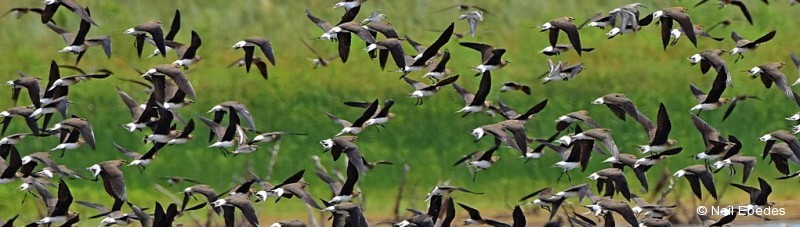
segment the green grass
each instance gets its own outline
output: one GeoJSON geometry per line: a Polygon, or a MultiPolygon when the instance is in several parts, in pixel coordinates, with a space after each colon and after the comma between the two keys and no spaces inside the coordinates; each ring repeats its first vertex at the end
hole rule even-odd
{"type": "MultiPolygon", "coordinates": [[[[320,17],[336,23],[343,10],[329,8],[335,1],[151,1],[114,1],[84,0],[79,3],[90,8],[99,27],[92,27],[89,36],[112,35],[115,51],[109,61],[97,47],[89,50],[80,66],[91,69],[108,68],[116,73],[109,79],[85,82],[72,87],[70,113],[89,119],[96,130],[98,146],[95,152],[85,147],[54,160],[80,170],[100,161],[124,158],[112,145],[113,141],[139,152],[149,148],[140,142],[146,133],[128,133],[118,126],[131,120],[115,92],[116,85],[142,102],[147,98],[140,87],[116,79],[139,77],[131,68],[146,69],[175,60],[173,52],[165,59],[159,57],[136,59],[133,37],[122,35],[123,30],[154,18],[168,25],[176,8],[181,10],[183,27],[176,40],[187,42],[190,30],[196,30],[204,40],[199,52],[206,60],[192,67],[188,74],[198,94],[196,103],[180,111],[184,117],[200,115],[221,101],[238,100],[249,107],[260,130],[305,131],[309,136],[288,138],[283,142],[273,181],[279,181],[300,169],[313,169],[312,155],[320,155],[327,166],[342,169],[344,163],[333,164],[327,153],[322,153],[318,141],[334,135],[340,128],[323,116],[326,111],[349,120],[358,116],[361,110],[340,105],[344,101],[394,98],[396,118],[378,133],[374,128],[360,134],[357,142],[363,155],[370,160],[387,159],[397,164],[372,171],[359,182],[367,198],[368,215],[388,216],[404,162],[412,166],[408,181],[413,183],[413,204],[404,201],[403,207],[414,206],[421,209],[423,196],[440,180],[488,193],[482,196],[458,195],[459,200],[483,209],[507,211],[519,196],[546,186],[567,187],[567,182],[554,183],[560,170],[550,167],[558,158],[552,153],[524,165],[515,151],[505,148],[497,152],[503,159],[489,171],[481,172],[474,184],[466,168],[450,166],[459,156],[491,146],[491,138],[474,144],[468,130],[500,120],[477,114],[462,119],[455,113],[463,104],[451,88],[425,100],[425,105],[414,106],[414,100],[406,97],[411,89],[393,72],[384,72],[363,53],[361,40],[354,41],[349,63],[335,62],[328,67],[314,70],[306,59],[313,56],[298,39],[314,39],[322,32],[305,18],[302,11],[307,7],[320,17]],[[248,74],[242,68],[225,68],[244,54],[229,48],[238,41],[249,36],[266,36],[272,41],[278,65],[270,68],[270,79],[265,81],[255,72],[248,74]]],[[[761,101],[745,101],[725,123],[721,122],[723,110],[704,112],[701,116],[725,135],[734,134],[744,142],[744,155],[759,155],[762,145],[756,138],[773,130],[790,128],[790,122],[782,120],[798,109],[775,88],[769,90],[739,71],[774,60],[790,63],[788,52],[798,34],[785,18],[796,11],[781,1],[767,6],[759,2],[748,3],[757,23],[751,27],[742,18],[729,27],[711,32],[727,39],[721,43],[702,37],[696,50],[686,39],[664,52],[660,46],[659,27],[648,26],[638,33],[607,40],[600,29],[588,28],[581,31],[583,46],[598,48],[580,58],[573,52],[552,59],[574,62],[583,61],[588,68],[573,81],[541,85],[537,76],[546,69],[546,56],[536,53],[547,45],[547,34],[531,28],[559,16],[574,16],[579,22],[598,11],[606,12],[628,1],[552,1],[533,4],[528,1],[512,0],[481,3],[489,10],[477,36],[459,41],[482,42],[509,49],[505,58],[513,63],[495,74],[491,100],[501,99],[516,109],[526,109],[548,97],[550,105],[527,126],[529,136],[546,137],[554,132],[553,122],[559,115],[585,108],[601,125],[610,129],[623,152],[635,153],[634,146],[648,141],[637,123],[619,121],[604,107],[589,104],[595,98],[613,92],[624,92],[654,121],[659,102],[666,104],[673,122],[672,136],[684,149],[684,153],[664,163],[672,171],[698,162],[689,158],[703,149],[701,138],[692,125],[687,110],[696,103],[687,86],[690,82],[708,91],[714,75],[701,76],[697,67],[690,67],[685,58],[707,48],[732,49],[729,33],[733,29],[751,40],[773,29],[778,29],[776,38],[734,65],[732,57],[725,57],[733,73],[735,87],[726,90],[725,96],[748,94],[760,96],[761,101]],[[534,95],[526,96],[519,93],[499,93],[500,82],[515,81],[532,85],[534,95]]],[[[163,176],[178,175],[197,179],[222,191],[243,174],[245,165],[250,163],[262,177],[266,172],[271,144],[252,154],[226,158],[206,146],[207,129],[199,124],[194,143],[162,149],[157,160],[141,174],[133,167],[123,168],[131,201],[144,206],[168,199],[151,187],[163,176]]],[[[0,20],[0,77],[4,81],[16,78],[16,70],[45,79],[51,58],[62,64],[73,64],[75,56],[57,53],[64,45],[61,38],[41,24],[36,16],[27,15],[19,20],[9,17],[0,20]]],[[[367,1],[358,19],[379,8],[399,32],[429,45],[439,34],[424,29],[442,30],[459,15],[456,10],[432,13],[451,4],[437,1],[367,1]]],[[[479,82],[470,69],[479,63],[479,53],[459,46],[456,39],[446,45],[453,57],[448,67],[463,75],[459,83],[474,92],[479,82]]],[[[19,205],[20,196],[15,183],[0,187],[0,211],[4,218],[20,212],[23,222],[35,220],[39,201],[19,205]]],[[[711,4],[688,10],[694,23],[709,27],[723,18],[742,17],[734,6],[719,10],[711,4]]],[[[68,181],[76,200],[111,203],[98,182],[68,181]]],[[[264,217],[305,217],[300,201],[258,204],[264,217]]],[[[56,138],[28,139],[18,147],[23,154],[51,149],[58,143],[56,138]]],[[[78,21],[75,15],[62,8],[54,20],[69,30],[76,30],[78,21]]],[[[327,187],[308,171],[306,178],[315,197],[328,197],[327,187]]],[[[794,181],[771,181],[777,198],[789,198],[794,181]]],[[[598,163],[607,157],[595,157],[586,173],[572,172],[574,183],[583,183],[589,172],[608,167],[598,163]]],[[[310,42],[323,56],[336,54],[336,43],[315,40],[310,42]]],[[[752,176],[771,179],[780,175],[763,161],[752,176]]],[[[723,199],[723,204],[744,202],[742,193],[736,191],[723,199]]],[[[717,186],[741,179],[720,173],[717,179],[717,186]]],[[[0,5],[0,12],[16,6],[41,6],[37,3],[17,3],[0,5]]],[[[13,120],[10,134],[27,130],[21,121],[13,120]]],[[[672,5],[645,2],[647,12],[672,5]]],[[[681,179],[677,183],[681,195],[689,195],[688,185],[681,179]]],[[[468,33],[466,21],[456,21],[456,32],[468,33]]],[[[783,69],[791,83],[797,76],[792,66],[783,69]]],[[[692,6],[694,1],[675,2],[674,6],[692,6]]],[[[74,205],[74,209],[89,215],[96,213],[74,205]]],[[[11,101],[3,101],[0,108],[11,108],[11,101]]],[[[169,189],[179,193],[186,185],[169,189]]],[[[651,183],[658,174],[651,173],[651,183]]],[[[421,73],[410,75],[417,80],[421,73]]]]}

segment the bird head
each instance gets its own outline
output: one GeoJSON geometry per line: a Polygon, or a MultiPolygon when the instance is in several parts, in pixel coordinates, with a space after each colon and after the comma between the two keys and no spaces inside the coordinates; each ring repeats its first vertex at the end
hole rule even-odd
{"type": "Polygon", "coordinates": [[[674,145],[678,143],[678,140],[672,139],[668,139],[667,144],[670,146],[674,145]]]}

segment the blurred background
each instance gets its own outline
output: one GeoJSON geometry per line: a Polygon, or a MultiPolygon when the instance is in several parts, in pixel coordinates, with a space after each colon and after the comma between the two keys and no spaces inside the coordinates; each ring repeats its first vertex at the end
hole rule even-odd
{"type": "MultiPolygon", "coordinates": [[[[372,223],[391,218],[404,162],[411,168],[400,208],[425,209],[424,196],[439,182],[447,181],[486,194],[480,195],[457,194],[455,199],[492,215],[509,215],[518,198],[546,186],[562,189],[571,186],[566,179],[556,182],[561,169],[551,167],[560,157],[548,150],[542,158],[525,164],[514,149],[502,148],[495,154],[503,158],[490,170],[479,173],[475,182],[465,166],[451,166],[459,158],[474,151],[488,149],[494,141],[486,138],[475,144],[469,130],[502,120],[477,113],[460,119],[461,98],[448,86],[420,106],[406,96],[413,90],[399,78],[392,63],[384,71],[364,53],[361,40],[354,40],[348,64],[335,59],[328,67],[313,69],[309,59],[315,56],[300,42],[305,39],[323,56],[336,56],[336,43],[316,39],[323,33],[302,12],[307,8],[319,17],[336,24],[344,10],[332,8],[333,0],[260,1],[256,0],[202,1],[157,1],[153,0],[123,1],[78,0],[79,4],[90,8],[98,27],[92,26],[88,36],[112,35],[114,55],[108,60],[99,48],[90,48],[79,66],[88,70],[106,68],[115,72],[110,78],[85,82],[70,88],[70,113],[89,119],[96,132],[98,147],[93,151],[85,146],[54,160],[79,171],[101,161],[126,158],[112,146],[112,141],[135,151],[145,152],[150,146],[142,143],[145,132],[129,133],[119,126],[131,120],[114,88],[118,87],[143,103],[147,96],[139,86],[118,79],[141,79],[134,69],[144,70],[174,61],[175,55],[137,59],[133,36],[123,35],[125,30],[148,20],[161,20],[166,31],[176,8],[182,11],[182,28],[175,41],[188,43],[191,30],[197,31],[204,42],[198,53],[205,58],[187,72],[198,95],[195,103],[179,111],[183,117],[204,116],[213,105],[233,99],[248,106],[260,131],[305,132],[309,136],[289,137],[282,142],[272,181],[276,183],[303,168],[313,197],[328,198],[329,188],[310,172],[315,166],[310,156],[319,155],[327,168],[344,170],[344,162],[333,163],[317,142],[335,135],[341,128],[324,116],[325,111],[353,121],[363,110],[344,106],[342,102],[394,98],[397,117],[379,132],[373,127],[358,136],[357,144],[367,160],[390,160],[394,165],[375,169],[358,181],[366,199],[365,210],[372,223]],[[277,60],[268,80],[229,65],[244,55],[230,46],[249,36],[265,36],[271,40],[277,60]]],[[[648,143],[638,122],[617,120],[606,107],[589,104],[596,98],[612,92],[626,93],[643,113],[654,120],[660,101],[667,106],[673,126],[671,135],[685,150],[679,155],[658,165],[649,174],[652,188],[663,166],[670,174],[688,165],[701,164],[691,157],[704,149],[702,138],[691,122],[688,110],[697,103],[688,86],[690,82],[708,92],[715,73],[704,76],[685,59],[705,49],[732,49],[731,30],[751,40],[776,29],[777,37],[735,64],[733,56],[725,56],[735,84],[723,96],[756,95],[760,100],[742,102],[728,120],[721,122],[724,109],[703,112],[700,116],[724,135],[736,135],[743,143],[742,155],[758,156],[764,145],[757,138],[776,129],[789,129],[794,123],[783,119],[798,111],[796,104],[774,88],[767,90],[743,71],[768,62],[781,61],[790,64],[782,70],[792,82],[799,73],[792,67],[789,52],[795,48],[798,32],[792,21],[800,8],[788,6],[788,1],[747,2],[756,25],[748,25],[737,7],[719,9],[712,3],[693,8],[695,1],[644,1],[643,14],[671,6],[686,6],[693,22],[708,27],[727,18],[733,20],[732,26],[715,28],[710,34],[726,39],[720,43],[700,36],[697,49],[685,37],[675,46],[662,50],[659,27],[650,25],[637,33],[606,39],[606,30],[588,27],[580,31],[583,47],[597,49],[580,57],[573,51],[551,58],[555,61],[583,62],[587,68],[574,80],[543,85],[538,77],[547,70],[547,57],[537,52],[549,45],[547,33],[539,32],[538,26],[556,17],[573,16],[577,24],[599,12],[605,13],[630,1],[540,1],[508,0],[500,1],[466,1],[487,9],[475,37],[453,38],[445,47],[453,55],[448,67],[461,76],[458,83],[475,93],[479,82],[471,69],[480,63],[480,53],[461,46],[457,42],[481,42],[508,49],[504,58],[512,63],[493,74],[494,85],[488,99],[503,101],[520,112],[547,98],[548,106],[527,125],[528,136],[546,138],[555,132],[554,121],[561,115],[584,108],[603,126],[609,128],[623,153],[639,153],[634,146],[648,143]],[[512,81],[531,85],[534,94],[499,93],[502,83],[512,81]]],[[[162,176],[185,176],[210,185],[222,192],[241,179],[248,164],[263,178],[266,174],[272,145],[266,144],[252,154],[223,157],[218,150],[207,148],[207,128],[198,122],[193,143],[161,149],[157,160],[140,173],[135,167],[123,167],[130,200],[145,207],[170,198],[153,188],[159,183],[178,196],[187,185],[167,186],[162,176]]],[[[17,70],[46,80],[50,60],[73,65],[76,56],[56,52],[65,46],[62,38],[41,23],[36,13],[16,19],[12,14],[0,19],[0,77],[3,82],[17,78],[17,70]]],[[[358,22],[377,9],[388,16],[388,20],[399,33],[429,46],[449,23],[455,21],[456,33],[468,34],[468,22],[456,20],[461,13],[456,9],[440,11],[460,1],[393,1],[369,0],[362,7],[358,22]]],[[[33,221],[43,212],[40,202],[29,196],[21,206],[23,194],[14,183],[0,186],[0,219],[20,212],[20,220],[33,221]]],[[[798,182],[771,180],[781,175],[765,161],[760,161],[749,182],[752,186],[758,176],[769,180],[775,191],[771,199],[781,206],[797,205],[792,189],[798,182]]],[[[287,218],[306,219],[304,206],[299,200],[285,200],[275,205],[271,200],[256,206],[265,222],[287,218]]],[[[111,205],[99,181],[68,180],[75,199],[111,205]]],[[[732,177],[724,170],[715,175],[721,204],[746,204],[746,194],[727,185],[741,180],[740,173],[732,177]]],[[[676,189],[666,202],[681,203],[692,210],[697,205],[714,205],[716,200],[693,201],[686,179],[676,179],[676,189]]],[[[56,147],[58,138],[29,139],[17,146],[23,155],[56,147]]],[[[609,166],[599,163],[607,157],[597,155],[585,173],[571,172],[574,184],[589,183],[588,174],[609,166]]],[[[61,8],[53,19],[68,31],[77,31],[79,20],[74,14],[61,8]]],[[[8,1],[0,6],[0,13],[15,7],[44,7],[40,1],[8,1]]],[[[8,134],[28,131],[24,123],[14,120],[8,134]]],[[[9,92],[0,96],[0,109],[13,107],[9,92]]],[[[629,181],[634,193],[642,194],[632,175],[629,181]]],[[[72,205],[83,214],[95,214],[94,210],[72,205]]],[[[530,220],[547,213],[536,207],[530,220]]],[[[408,77],[426,82],[418,71],[408,77]]],[[[568,42],[562,33],[559,44],[568,42]]],[[[145,54],[155,49],[147,44],[145,54]]],[[[74,73],[63,69],[62,76],[74,73]]],[[[24,98],[18,105],[29,105],[24,98]]]]}

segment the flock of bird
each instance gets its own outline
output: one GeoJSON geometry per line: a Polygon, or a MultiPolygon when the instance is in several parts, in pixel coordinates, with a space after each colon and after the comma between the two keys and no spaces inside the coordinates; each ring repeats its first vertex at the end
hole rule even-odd
{"type": "MultiPolygon", "coordinates": [[[[181,204],[134,204],[128,196],[125,178],[131,172],[123,166],[135,166],[146,172],[146,166],[179,161],[157,159],[158,152],[188,143],[197,143],[194,134],[196,118],[209,128],[208,147],[221,150],[223,156],[246,154],[258,150],[260,143],[273,143],[289,136],[301,136],[307,134],[288,131],[262,132],[257,129],[254,116],[243,103],[235,101],[224,102],[210,108],[213,117],[195,116],[185,119],[180,113],[181,108],[191,104],[197,95],[186,70],[202,61],[201,35],[193,30],[187,44],[175,40],[181,27],[181,15],[178,9],[166,35],[160,22],[154,20],[134,26],[123,33],[134,37],[139,58],[148,42],[156,48],[151,55],[166,58],[169,51],[176,52],[177,60],[140,72],[150,97],[144,102],[137,101],[117,87],[118,94],[130,113],[130,123],[121,122],[123,130],[149,132],[142,141],[153,145],[146,153],[139,153],[112,142],[125,159],[103,161],[86,168],[92,177],[87,177],[52,158],[55,152],[96,147],[95,130],[117,130],[110,127],[93,127],[91,119],[69,114],[69,88],[113,75],[110,70],[85,71],[77,66],[88,49],[98,45],[111,58],[111,36],[87,37],[89,31],[104,20],[92,17],[89,7],[70,0],[46,0],[43,8],[14,8],[8,13],[39,13],[44,26],[63,37],[67,45],[60,52],[77,54],[74,66],[51,61],[47,84],[23,72],[5,84],[11,87],[14,106],[1,112],[4,136],[11,122],[24,121],[30,131],[7,135],[0,140],[0,184],[21,183],[19,190],[39,197],[48,213],[39,220],[18,220],[13,216],[2,226],[13,226],[15,222],[28,221],[28,226],[49,225],[71,226],[95,224],[91,219],[100,218],[100,225],[126,225],[137,222],[144,226],[170,226],[185,213],[203,209],[223,217],[226,226],[245,225],[260,226],[259,216],[254,207],[273,196],[275,200],[297,198],[310,207],[331,214],[333,226],[369,226],[358,201],[361,192],[357,185],[359,178],[386,161],[369,162],[356,143],[357,135],[366,132],[368,127],[384,128],[398,115],[392,111],[393,99],[348,102],[344,104],[363,109],[359,117],[351,121],[326,113],[342,130],[319,143],[337,161],[345,154],[346,172],[344,177],[333,176],[319,163],[315,172],[332,189],[332,196],[319,200],[309,193],[302,169],[276,185],[253,175],[236,187],[224,191],[188,178],[168,177],[171,183],[195,184],[185,188],[181,204]],[[109,208],[95,203],[75,200],[65,179],[101,180],[113,206],[109,208]],[[30,140],[57,135],[60,142],[49,152],[18,151],[16,145],[30,140]],[[75,15],[67,18],[80,20],[80,28],[61,28],[52,19],[55,13],[75,15]],[[99,214],[84,219],[70,208],[73,202],[99,210],[99,214]],[[206,202],[190,205],[197,195],[202,195],[206,202]],[[62,76],[62,69],[76,71],[76,75],[62,76]],[[22,93],[28,93],[21,106],[16,104],[22,93]],[[53,121],[53,115],[60,115],[61,121],[53,121]],[[56,194],[49,188],[57,184],[56,194]],[[236,218],[237,209],[244,218],[236,218]]],[[[480,84],[474,94],[457,82],[473,78],[458,75],[446,66],[452,55],[444,47],[455,35],[456,21],[442,29],[441,35],[429,45],[399,35],[382,13],[376,12],[361,21],[355,21],[365,0],[346,0],[332,7],[345,9],[343,16],[334,24],[317,17],[308,8],[304,13],[322,32],[318,39],[333,41],[339,50],[336,58],[323,57],[303,41],[315,55],[314,67],[325,67],[337,58],[343,63],[348,61],[353,35],[367,44],[366,52],[384,68],[390,56],[403,80],[412,88],[409,96],[419,105],[451,86],[463,100],[463,107],[456,111],[466,117],[473,113],[485,113],[504,118],[496,123],[476,126],[470,133],[477,141],[488,136],[494,140],[494,147],[463,156],[454,165],[466,165],[475,176],[498,163],[497,149],[508,147],[518,152],[525,162],[541,158],[547,148],[562,157],[554,166],[572,183],[576,171],[596,183],[596,195],[588,183],[578,184],[563,190],[547,187],[522,197],[513,211],[511,224],[481,216],[480,212],[464,203],[456,203],[470,215],[463,225],[527,226],[526,215],[520,206],[538,205],[549,211],[547,226],[578,225],[670,226],[676,205],[664,204],[664,197],[673,190],[673,178],[685,178],[697,199],[703,199],[704,191],[717,200],[715,174],[726,167],[735,175],[735,166],[742,166],[742,182],[730,184],[742,190],[750,200],[740,202],[737,211],[716,221],[705,215],[697,216],[704,226],[721,226],[732,222],[737,215],[778,205],[769,199],[772,189],[769,180],[757,176],[757,186],[748,180],[758,157],[741,154],[742,144],[737,136],[724,134],[699,117],[699,113],[728,106],[723,119],[731,114],[738,102],[759,97],[747,95],[725,98],[725,89],[733,85],[730,66],[724,55],[736,55],[735,62],[766,44],[778,34],[774,30],[751,41],[735,32],[730,33],[734,44],[731,50],[704,50],[687,58],[692,65],[700,64],[701,73],[717,72],[709,92],[690,84],[690,89],[699,103],[690,109],[691,119],[705,142],[705,150],[692,156],[701,162],[662,176],[652,190],[646,173],[665,159],[681,154],[683,150],[670,135],[672,125],[668,111],[663,103],[659,106],[655,123],[639,111],[632,98],[620,93],[612,93],[595,99],[592,103],[605,106],[620,120],[632,119],[641,125],[649,140],[637,147],[641,154],[622,153],[609,129],[603,127],[584,110],[567,113],[555,120],[555,134],[547,138],[533,138],[525,128],[549,104],[546,98],[523,112],[516,112],[501,101],[487,100],[497,74],[510,63],[502,58],[507,50],[491,44],[460,42],[460,46],[479,51],[481,58],[474,68],[480,84]],[[632,171],[644,192],[661,192],[661,200],[651,203],[636,195],[626,176],[632,171]],[[589,165],[608,165],[609,169],[583,174],[589,165]],[[411,78],[419,71],[432,83],[425,83],[411,78]],[[403,49],[407,41],[417,54],[403,49]]],[[[611,9],[607,15],[599,14],[577,26],[572,17],[561,17],[545,22],[538,28],[549,34],[549,45],[540,52],[549,56],[576,52],[579,56],[594,50],[581,45],[580,31],[584,27],[611,28],[607,37],[632,34],[653,23],[660,24],[663,49],[674,46],[683,35],[696,47],[699,35],[719,42],[724,40],[707,33],[718,25],[728,26],[728,20],[706,29],[692,21],[685,7],[672,7],[643,12],[645,4],[633,3],[611,9]],[[569,44],[559,43],[559,36],[563,31],[569,44]]],[[[425,211],[412,210],[409,218],[390,223],[396,226],[450,226],[457,215],[453,192],[483,194],[461,187],[441,183],[428,193],[429,209],[425,211]]],[[[800,130],[799,124],[790,130],[772,131],[757,139],[766,143],[761,158],[769,157],[786,180],[800,175],[790,171],[790,166],[800,165],[800,142],[795,136],[800,130]]],[[[244,66],[247,72],[254,63],[264,79],[268,79],[268,65],[274,66],[277,58],[269,38],[253,36],[234,43],[233,48],[244,50],[244,57],[230,65],[244,66]]],[[[754,78],[760,78],[766,88],[776,87],[800,107],[800,97],[792,91],[790,83],[782,72],[783,62],[770,62],[746,70],[754,78]]],[[[548,71],[541,76],[543,83],[574,80],[586,67],[582,64],[549,61],[548,71]]],[[[454,5],[464,13],[455,19],[465,22],[471,36],[478,34],[487,9],[471,4],[454,5]]],[[[531,95],[530,85],[506,81],[499,92],[518,92],[531,95]]],[[[751,25],[753,18],[742,0],[722,0],[719,5],[737,5],[751,25]]],[[[300,220],[285,220],[271,226],[307,226],[300,220]]],[[[795,66],[800,70],[800,58],[790,53],[795,66]]],[[[792,121],[800,121],[799,113],[786,118],[792,121]]],[[[0,214],[9,216],[14,210],[3,210],[0,214]]]]}

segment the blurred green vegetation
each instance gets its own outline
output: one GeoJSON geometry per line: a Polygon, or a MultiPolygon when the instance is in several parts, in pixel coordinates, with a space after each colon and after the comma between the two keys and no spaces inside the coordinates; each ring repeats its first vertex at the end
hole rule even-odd
{"type": "MultiPolygon", "coordinates": [[[[335,43],[315,40],[322,32],[303,15],[304,8],[335,24],[344,10],[331,8],[333,0],[272,1],[268,0],[191,1],[118,1],[82,0],[77,2],[90,8],[99,27],[92,27],[89,36],[112,35],[113,55],[109,61],[97,47],[89,49],[80,66],[89,69],[109,68],[116,73],[108,79],[84,82],[70,88],[70,113],[89,119],[97,132],[98,150],[83,147],[55,160],[79,171],[99,161],[125,158],[111,146],[113,141],[141,153],[150,147],[140,142],[147,132],[128,133],[119,126],[131,120],[115,91],[115,85],[142,102],[147,98],[141,87],[117,79],[140,77],[132,68],[146,69],[175,60],[172,51],[167,58],[136,58],[133,37],[121,34],[128,28],[151,19],[163,21],[166,30],[176,8],[182,11],[182,29],[176,40],[188,43],[190,30],[198,31],[204,42],[198,53],[206,58],[188,71],[198,95],[196,103],[179,111],[185,118],[204,114],[215,104],[231,99],[248,105],[260,130],[305,132],[310,135],[283,140],[272,182],[276,182],[304,168],[314,197],[328,198],[328,188],[312,174],[311,155],[319,155],[329,168],[343,169],[343,161],[333,165],[328,153],[322,153],[318,141],[336,134],[340,128],[324,116],[325,111],[352,121],[362,110],[341,105],[345,101],[393,98],[397,102],[392,111],[399,116],[378,132],[372,128],[359,135],[357,143],[368,160],[387,159],[396,165],[376,169],[358,181],[367,199],[367,214],[384,217],[390,214],[403,163],[410,164],[408,197],[403,207],[424,208],[422,198],[439,181],[452,180],[452,184],[487,193],[481,196],[455,195],[461,201],[478,208],[509,212],[518,197],[545,186],[568,187],[566,179],[556,183],[560,169],[550,167],[559,158],[552,152],[525,165],[514,150],[505,148],[496,153],[503,158],[489,170],[480,173],[475,183],[464,166],[452,167],[452,163],[464,154],[491,146],[491,138],[474,144],[470,129],[501,120],[477,113],[462,119],[454,112],[463,106],[458,95],[449,87],[418,106],[406,95],[412,90],[398,78],[391,63],[385,72],[364,54],[361,40],[354,41],[348,64],[335,60],[329,67],[313,69],[308,59],[314,56],[299,41],[306,38],[322,55],[335,55],[335,43]],[[246,74],[244,69],[225,67],[244,55],[230,46],[249,36],[266,36],[272,41],[278,65],[270,68],[270,80],[264,80],[255,72],[246,74]]],[[[726,55],[735,83],[723,96],[747,94],[760,96],[761,100],[742,102],[727,122],[721,122],[723,110],[703,112],[701,116],[725,135],[732,134],[743,140],[743,155],[759,155],[763,145],[756,138],[773,130],[790,128],[792,122],[782,119],[797,111],[795,104],[773,88],[769,90],[740,71],[771,61],[791,62],[787,56],[796,43],[797,32],[786,17],[796,15],[797,8],[780,1],[767,5],[756,1],[748,2],[756,26],[747,25],[736,6],[719,9],[711,3],[692,9],[693,1],[645,1],[645,13],[669,6],[687,6],[693,22],[708,27],[724,19],[737,18],[732,26],[713,30],[712,35],[727,38],[720,43],[700,36],[697,49],[685,39],[665,51],[661,49],[659,28],[651,25],[637,33],[607,40],[603,30],[588,28],[581,30],[582,46],[597,48],[579,58],[573,51],[552,59],[573,62],[582,61],[588,68],[573,81],[542,85],[537,77],[546,70],[546,56],[536,53],[548,45],[548,35],[532,28],[559,16],[574,16],[578,23],[597,12],[605,12],[630,1],[538,1],[510,0],[502,1],[473,1],[489,10],[475,38],[453,39],[446,46],[454,56],[448,67],[463,77],[457,82],[474,92],[479,82],[470,69],[479,63],[479,53],[458,45],[458,41],[481,42],[510,50],[504,57],[512,63],[494,74],[492,100],[500,99],[521,111],[547,98],[550,104],[527,127],[530,136],[545,137],[554,133],[554,120],[563,114],[585,108],[603,126],[609,128],[623,152],[636,153],[634,146],[648,142],[637,122],[616,120],[607,108],[589,104],[595,98],[613,92],[625,93],[654,121],[659,102],[665,103],[674,125],[670,137],[678,140],[685,152],[655,167],[649,175],[651,184],[656,181],[660,168],[667,165],[670,172],[698,162],[690,157],[704,149],[700,135],[690,122],[688,109],[697,103],[687,87],[691,82],[708,92],[714,75],[701,76],[698,67],[690,67],[685,58],[706,49],[732,49],[729,33],[733,30],[752,40],[776,28],[778,36],[736,64],[726,55]],[[532,85],[533,94],[499,93],[501,82],[514,81],[532,85]]],[[[199,123],[192,143],[164,148],[155,161],[141,174],[135,167],[123,167],[130,200],[148,208],[157,200],[163,203],[169,199],[151,186],[164,183],[159,177],[177,175],[196,179],[222,191],[232,186],[232,179],[240,177],[249,162],[262,177],[266,174],[271,144],[252,154],[224,157],[205,142],[208,130],[199,123]]],[[[17,78],[16,69],[46,80],[50,59],[62,64],[74,64],[75,55],[56,53],[65,45],[61,38],[39,22],[38,15],[24,15],[19,21],[10,16],[0,19],[0,79],[5,81],[17,78]]],[[[442,30],[460,15],[457,9],[435,13],[455,1],[391,1],[371,0],[363,5],[358,21],[374,10],[381,10],[401,35],[406,34],[428,45],[440,34],[426,30],[442,30]]],[[[21,193],[14,183],[0,186],[0,219],[22,212],[22,222],[35,220],[42,204],[31,197],[20,207],[21,193]]],[[[292,217],[306,219],[301,201],[287,200],[277,204],[271,202],[255,205],[266,218],[292,217]]],[[[100,183],[76,180],[68,182],[76,199],[111,205],[100,183]]],[[[55,138],[29,139],[18,146],[23,155],[52,148],[59,142],[55,138]]],[[[61,26],[76,32],[79,17],[62,8],[53,19],[61,26]]],[[[571,172],[575,184],[589,182],[587,174],[607,166],[599,163],[607,157],[595,156],[586,173],[571,172]]],[[[796,181],[771,181],[777,197],[789,198],[796,181]]],[[[780,175],[772,167],[761,161],[752,177],[772,179],[780,175]]],[[[724,193],[721,204],[745,202],[744,192],[724,193]]],[[[717,174],[717,187],[740,181],[740,175],[729,177],[726,170],[717,174]]],[[[40,1],[0,4],[0,12],[21,6],[43,7],[40,1]]],[[[678,179],[676,195],[690,196],[687,182],[678,179]]],[[[24,132],[28,128],[17,118],[8,133],[24,132]]],[[[456,32],[468,33],[467,21],[456,21],[456,32]]],[[[9,97],[0,97],[0,109],[13,107],[9,97]]],[[[791,66],[783,70],[792,82],[798,73],[791,66]]],[[[88,215],[96,213],[74,204],[72,208],[88,215]]],[[[188,185],[169,188],[177,194],[188,185]]],[[[410,77],[418,80],[422,73],[411,73],[410,77]]],[[[631,187],[639,186],[631,177],[631,187]]],[[[155,48],[146,46],[145,54],[155,48]]],[[[62,75],[73,73],[62,69],[62,75]]],[[[29,105],[27,99],[18,104],[29,105]]]]}

